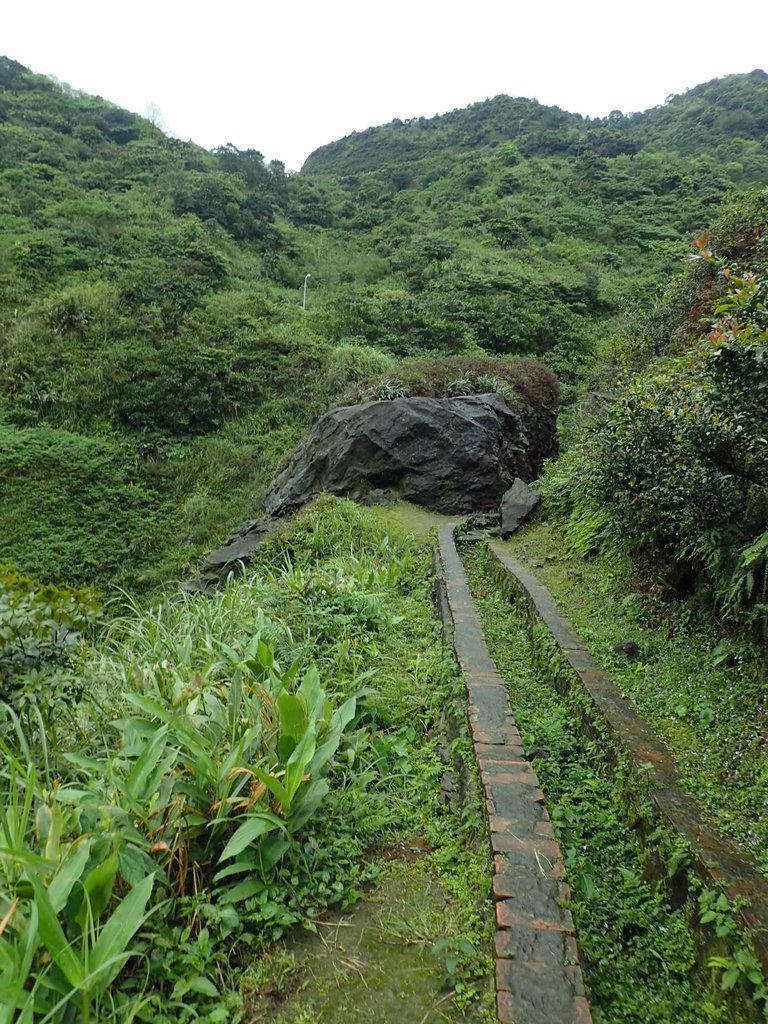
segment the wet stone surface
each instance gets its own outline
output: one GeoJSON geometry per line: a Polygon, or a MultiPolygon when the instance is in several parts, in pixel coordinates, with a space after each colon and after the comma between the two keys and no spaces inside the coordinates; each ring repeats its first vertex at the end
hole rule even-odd
{"type": "Polygon", "coordinates": [[[469,701],[469,718],[481,780],[485,792],[496,871],[493,883],[496,919],[496,956],[497,1014],[500,1024],[589,1024],[592,1015],[586,1003],[571,915],[561,906],[569,891],[562,881],[564,868],[536,774],[525,754],[508,703],[505,685],[490,657],[453,538],[453,526],[447,525],[440,530],[440,548],[448,603],[454,627],[454,647],[465,676],[469,701]]]}
{"type": "Polygon", "coordinates": [[[472,1024],[480,1019],[474,1007],[463,1010],[455,1005],[450,990],[446,991],[441,962],[432,952],[435,940],[440,937],[451,898],[418,860],[399,866],[376,893],[372,893],[348,911],[332,914],[318,924],[317,934],[302,934],[284,946],[283,957],[290,957],[293,974],[283,993],[276,993],[268,983],[255,992],[248,1003],[249,1022],[264,1024],[361,1024],[435,1024],[439,1021],[472,1024]]]}

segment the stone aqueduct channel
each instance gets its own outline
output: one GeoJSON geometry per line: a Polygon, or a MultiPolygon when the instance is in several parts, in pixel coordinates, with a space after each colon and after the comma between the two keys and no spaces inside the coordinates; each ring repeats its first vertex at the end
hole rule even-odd
{"type": "MultiPolygon", "coordinates": [[[[563,905],[569,897],[561,855],[534,768],[527,761],[503,680],[489,654],[454,538],[455,523],[440,528],[436,581],[441,614],[466,680],[470,730],[486,802],[495,867],[494,882],[497,1013],[500,1024],[589,1024],[592,1019],[582,980],[573,919],[563,905]]],[[[734,842],[708,827],[691,797],[680,789],[672,757],[589,654],[585,646],[542,585],[508,554],[504,544],[488,539],[502,589],[523,600],[549,630],[572,677],[570,682],[585,696],[591,723],[600,722],[615,749],[608,756],[621,758],[647,786],[652,816],[645,824],[662,823],[686,841],[692,867],[705,886],[723,891],[736,909],[743,929],[751,935],[756,955],[768,974],[768,882],[734,842]]],[[[697,939],[706,956],[708,937],[703,932],[697,939]]]]}
{"type": "Polygon", "coordinates": [[[589,1024],[592,1018],[584,992],[572,917],[561,905],[569,897],[562,860],[535,771],[525,758],[521,738],[510,709],[505,684],[489,654],[453,536],[454,526],[446,525],[440,531],[439,542],[447,604],[453,627],[453,643],[467,686],[470,729],[486,801],[495,866],[493,885],[496,921],[495,933],[497,1014],[501,1024],[589,1024]]]}

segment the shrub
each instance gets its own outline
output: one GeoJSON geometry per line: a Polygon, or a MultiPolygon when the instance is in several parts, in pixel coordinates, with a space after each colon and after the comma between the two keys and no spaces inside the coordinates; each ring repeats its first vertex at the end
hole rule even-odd
{"type": "Polygon", "coordinates": [[[402,364],[396,377],[390,373],[364,380],[355,391],[347,393],[351,402],[373,396],[398,397],[402,394],[438,397],[496,392],[512,403],[518,401],[556,410],[559,397],[559,383],[553,371],[534,359],[525,357],[500,358],[481,356],[455,356],[431,361],[409,361],[402,364]]]}
{"type": "Polygon", "coordinates": [[[0,565],[0,695],[6,697],[11,689],[20,684],[22,676],[30,669],[65,663],[85,628],[97,618],[99,608],[93,591],[89,588],[56,587],[52,584],[43,584],[19,573],[11,567],[0,565]]]}
{"type": "Polygon", "coordinates": [[[678,360],[658,363],[623,387],[600,421],[569,457],[568,478],[560,471],[552,475],[549,493],[557,512],[568,517],[573,546],[583,551],[610,538],[656,568],[676,588],[712,598],[722,610],[739,621],[768,630],[768,371],[768,278],[761,274],[738,274],[723,260],[714,260],[703,237],[698,243],[702,260],[719,273],[721,297],[716,302],[710,332],[678,360]],[[590,541],[583,527],[592,524],[590,541]]]}
{"type": "Polygon", "coordinates": [[[364,343],[358,344],[343,343],[329,349],[323,360],[322,377],[322,394],[329,396],[343,395],[353,384],[362,379],[370,378],[375,375],[389,373],[396,364],[395,360],[389,355],[364,343]]]}
{"type": "Polygon", "coordinates": [[[0,485],[4,499],[0,506],[0,528],[4,556],[24,572],[60,582],[75,583],[84,581],[115,582],[150,557],[162,529],[171,520],[157,493],[147,487],[128,445],[44,427],[19,430],[0,425],[0,485]]]}

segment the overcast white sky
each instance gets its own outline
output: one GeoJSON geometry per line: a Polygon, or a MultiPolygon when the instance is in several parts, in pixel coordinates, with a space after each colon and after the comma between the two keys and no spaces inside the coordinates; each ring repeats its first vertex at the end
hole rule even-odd
{"type": "Polygon", "coordinates": [[[314,148],[357,130],[398,118],[435,115],[501,93],[529,97],[579,113],[601,116],[613,110],[638,111],[663,103],[667,96],[721,75],[768,67],[768,0],[743,0],[733,5],[716,0],[466,0],[456,5],[447,0],[315,0],[131,0],[127,3],[110,0],[4,0],[0,20],[0,54],[141,114],[156,107],[169,134],[210,147],[230,142],[242,149],[254,148],[296,170],[314,148]]]}

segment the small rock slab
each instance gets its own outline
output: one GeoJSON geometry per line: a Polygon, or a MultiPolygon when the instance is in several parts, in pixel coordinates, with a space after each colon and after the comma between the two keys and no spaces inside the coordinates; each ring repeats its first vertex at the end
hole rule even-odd
{"type": "Polygon", "coordinates": [[[540,500],[540,494],[530,490],[525,482],[518,477],[509,489],[504,493],[501,503],[501,537],[505,538],[511,535],[536,507],[540,500]]]}
{"type": "Polygon", "coordinates": [[[494,878],[497,1015],[500,1024],[591,1024],[591,1013],[585,996],[571,915],[562,905],[569,898],[562,859],[535,771],[526,757],[508,701],[506,686],[490,656],[466,576],[455,545],[452,524],[441,529],[439,539],[444,587],[453,628],[453,646],[464,673],[468,694],[468,717],[478,766],[485,795],[495,866],[494,878]]]}
{"type": "Polygon", "coordinates": [[[210,553],[206,559],[200,576],[182,584],[182,589],[188,592],[204,592],[221,584],[230,573],[239,574],[245,566],[249,565],[256,550],[268,537],[282,532],[286,525],[285,521],[272,519],[266,516],[259,519],[248,521],[240,525],[228,540],[225,546],[210,553]]]}
{"type": "Polygon", "coordinates": [[[264,520],[243,524],[229,540],[225,546],[209,554],[204,565],[204,571],[216,572],[231,566],[235,562],[249,562],[253,553],[268,535],[274,532],[274,523],[264,520]]]}

